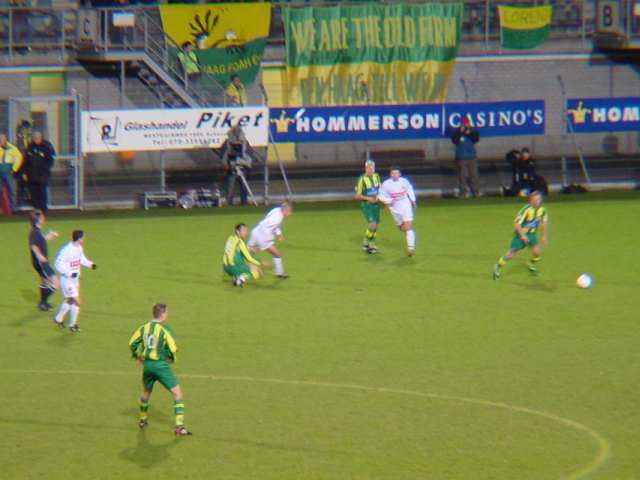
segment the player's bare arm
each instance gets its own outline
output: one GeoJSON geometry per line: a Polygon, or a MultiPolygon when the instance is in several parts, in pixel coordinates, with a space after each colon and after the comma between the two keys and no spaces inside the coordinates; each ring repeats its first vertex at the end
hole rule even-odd
{"type": "Polygon", "coordinates": [[[526,236],[526,232],[524,228],[516,221],[513,225],[519,237],[525,244],[529,243],[528,237],[526,236]]]}
{"type": "Polygon", "coordinates": [[[48,261],[47,257],[45,257],[39,247],[35,245],[31,245],[31,249],[37,258],[39,262],[43,263],[47,263],[48,261]]]}
{"type": "Polygon", "coordinates": [[[542,245],[546,246],[548,243],[548,224],[547,220],[543,220],[540,227],[541,233],[541,241],[542,245]]]}

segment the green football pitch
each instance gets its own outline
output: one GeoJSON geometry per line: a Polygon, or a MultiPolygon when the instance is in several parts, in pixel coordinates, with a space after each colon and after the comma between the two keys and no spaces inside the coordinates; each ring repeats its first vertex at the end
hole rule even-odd
{"type": "MultiPolygon", "coordinates": [[[[492,264],[509,247],[511,222],[522,201],[489,199],[470,201],[423,200],[417,210],[417,256],[403,256],[404,239],[384,212],[377,256],[368,256],[359,249],[365,225],[355,204],[300,205],[285,223],[281,249],[291,278],[279,281],[270,271],[257,283],[236,289],[220,274],[223,243],[239,220],[253,225],[263,213],[263,208],[65,215],[51,218],[48,225],[67,239],[76,227],[86,231],[85,253],[99,268],[82,274],[81,334],[55,328],[50,315],[36,310],[37,279],[30,266],[27,244],[28,225],[24,219],[0,220],[3,259],[0,267],[2,347],[0,353],[4,406],[0,415],[0,477],[8,479],[137,479],[141,478],[246,479],[597,479],[627,480],[640,478],[640,353],[640,253],[640,195],[632,193],[549,198],[550,240],[536,277],[526,271],[527,252],[508,265],[499,281],[491,280],[492,264]],[[136,426],[141,368],[130,357],[126,343],[134,329],[148,319],[154,302],[167,302],[180,351],[175,369],[185,393],[186,421],[194,436],[175,439],[171,396],[158,385],[151,400],[150,427],[141,433],[136,426]],[[577,289],[575,279],[582,272],[592,272],[596,285],[590,290],[577,289]]],[[[50,242],[51,257],[64,244],[61,239],[50,242]]]]}

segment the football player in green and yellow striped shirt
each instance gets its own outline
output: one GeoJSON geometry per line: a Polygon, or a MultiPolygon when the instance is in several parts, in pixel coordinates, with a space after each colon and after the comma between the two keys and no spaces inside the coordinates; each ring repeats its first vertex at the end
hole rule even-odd
{"type": "Polygon", "coordinates": [[[375,242],[378,226],[380,222],[380,212],[381,208],[377,198],[378,192],[381,184],[381,180],[379,174],[375,172],[375,163],[371,160],[365,161],[365,173],[359,177],[355,188],[355,199],[361,201],[361,208],[367,224],[365,235],[363,242],[363,250],[370,254],[377,253],[375,242]]]}
{"type": "Polygon", "coordinates": [[[129,346],[133,357],[143,365],[143,391],[139,402],[140,413],[138,426],[142,429],[148,426],[147,414],[149,405],[149,401],[155,382],[159,381],[166,389],[170,391],[174,399],[175,427],[175,435],[180,436],[192,435],[184,425],[184,404],[182,390],[168,362],[175,362],[177,349],[173,331],[167,324],[168,316],[168,307],[164,304],[155,304],[152,309],[153,319],[136,329],[129,341],[129,346]]]}
{"type": "Polygon", "coordinates": [[[223,258],[223,271],[232,277],[232,282],[234,286],[242,287],[249,278],[258,279],[261,274],[261,262],[253,256],[247,247],[245,242],[248,236],[249,232],[247,225],[243,223],[240,223],[235,226],[235,232],[226,240],[223,258]]]}
{"type": "Polygon", "coordinates": [[[541,245],[547,245],[547,232],[548,216],[546,208],[542,204],[542,193],[535,191],[529,195],[529,203],[522,207],[519,211],[514,221],[513,225],[515,230],[511,243],[510,248],[507,253],[500,257],[494,267],[493,274],[494,281],[501,276],[501,269],[511,259],[515,256],[517,252],[527,247],[531,248],[532,256],[527,265],[530,272],[537,273],[537,269],[536,265],[539,261],[541,257],[541,245]],[[541,238],[537,238],[540,231],[541,238]]]}

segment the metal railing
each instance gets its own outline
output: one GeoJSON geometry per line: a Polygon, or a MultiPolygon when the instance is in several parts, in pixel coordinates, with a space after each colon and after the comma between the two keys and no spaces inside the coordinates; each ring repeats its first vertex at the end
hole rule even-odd
{"type": "Polygon", "coordinates": [[[29,8],[1,7],[0,12],[0,51],[9,62],[13,62],[16,56],[23,56],[31,52],[58,52],[60,60],[64,59],[65,52],[69,49],[74,48],[75,44],[78,23],[76,9],[60,8],[29,8]]]}
{"type": "MultiPolygon", "coordinates": [[[[59,58],[64,58],[69,51],[81,45],[86,38],[87,19],[94,15],[100,16],[97,24],[104,48],[113,47],[126,41],[128,46],[141,48],[146,45],[160,54],[158,47],[180,48],[171,38],[160,38],[159,34],[165,36],[158,21],[158,6],[137,6],[135,7],[85,9],[51,7],[47,8],[0,7],[0,52],[10,63],[30,52],[59,52],[59,58]],[[113,27],[112,16],[114,12],[132,12],[135,17],[135,25],[132,29],[113,27]],[[148,44],[150,38],[155,39],[156,43],[148,44]]],[[[598,0],[551,0],[544,2],[533,2],[551,4],[554,11],[551,26],[551,40],[584,41],[590,40],[596,30],[598,0]]],[[[462,48],[483,45],[486,51],[499,53],[500,26],[497,7],[502,0],[465,0],[464,5],[462,36],[462,48]]],[[[363,4],[355,0],[342,2],[323,0],[274,0],[273,4],[270,43],[284,43],[284,31],[281,14],[281,7],[288,6],[334,5],[363,4]]],[[[640,39],[640,15],[634,10],[638,9],[636,0],[620,0],[621,33],[629,38],[640,39]]],[[[509,0],[509,4],[531,4],[532,0],[509,0]]],[[[382,0],[386,3],[397,3],[401,0],[382,0]]],[[[403,4],[412,1],[402,0],[403,4]]]]}
{"type": "Polygon", "coordinates": [[[192,80],[180,63],[177,57],[178,52],[187,53],[170,36],[165,33],[162,26],[153,16],[152,12],[158,12],[155,8],[106,8],[98,10],[100,31],[99,36],[100,41],[94,46],[97,50],[107,53],[111,51],[143,51],[158,65],[167,73],[193,98],[202,106],[226,104],[225,90],[215,77],[209,74],[200,65],[200,78],[196,81],[192,80]],[[119,27],[114,25],[114,14],[128,13],[133,16],[132,27],[119,27]]]}

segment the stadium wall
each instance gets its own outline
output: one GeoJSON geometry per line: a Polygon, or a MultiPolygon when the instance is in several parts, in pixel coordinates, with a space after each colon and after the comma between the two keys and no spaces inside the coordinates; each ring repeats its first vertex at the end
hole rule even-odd
{"type": "MultiPolygon", "coordinates": [[[[499,160],[513,147],[529,146],[537,157],[558,158],[563,155],[576,156],[571,138],[563,133],[563,99],[558,77],[562,77],[569,97],[640,96],[640,85],[637,67],[612,63],[605,58],[584,53],[564,54],[506,55],[492,56],[468,56],[459,58],[449,89],[448,102],[465,102],[464,83],[469,102],[538,99],[544,100],[546,108],[546,134],[542,136],[494,137],[482,139],[478,147],[480,160],[486,162],[499,160]]],[[[364,158],[367,151],[409,150],[423,150],[425,159],[430,162],[447,163],[453,158],[453,150],[448,139],[405,142],[388,141],[372,142],[317,143],[282,146],[279,150],[288,159],[301,166],[327,164],[359,164],[364,158]]],[[[127,77],[124,94],[121,100],[118,76],[96,76],[76,65],[61,68],[65,70],[67,92],[79,92],[83,109],[144,108],[156,108],[160,106],[156,97],[135,77],[127,77]]],[[[0,84],[0,99],[4,99],[0,109],[0,130],[7,131],[7,97],[29,95],[29,70],[3,73],[3,80],[0,84]]],[[[263,78],[272,106],[282,107],[282,72],[284,67],[272,64],[263,66],[263,78]]],[[[581,134],[576,137],[586,157],[605,155],[604,141],[612,139],[610,134],[581,134]]],[[[201,157],[174,151],[166,156],[168,167],[177,169],[203,166],[201,157]]],[[[640,132],[613,134],[618,142],[618,153],[634,155],[639,153],[640,132]]],[[[158,169],[158,154],[139,153],[127,163],[127,169],[158,169]]],[[[121,159],[115,155],[96,155],[93,162],[97,171],[113,171],[122,168],[121,159]]]]}
{"type": "MultiPolygon", "coordinates": [[[[584,54],[559,54],[462,57],[457,61],[454,75],[449,85],[448,102],[465,102],[465,84],[469,102],[540,99],[545,101],[546,134],[542,136],[522,136],[485,138],[478,144],[478,153],[481,160],[488,161],[502,158],[507,151],[515,147],[529,146],[537,157],[575,156],[575,149],[571,138],[564,133],[563,96],[558,77],[562,77],[568,98],[583,97],[640,96],[639,71],[630,66],[612,63],[599,55],[584,54]]],[[[359,161],[363,158],[367,149],[374,150],[423,149],[427,159],[437,161],[453,160],[453,148],[448,140],[427,140],[423,141],[412,141],[410,147],[404,142],[391,142],[300,144],[296,146],[297,162],[325,164],[332,163],[337,160],[341,163],[359,161]]],[[[606,153],[603,143],[610,134],[577,135],[578,143],[585,155],[599,156],[606,153]]],[[[265,85],[272,99],[286,98],[280,93],[283,66],[274,66],[265,69],[265,85]]],[[[614,134],[619,144],[619,154],[637,154],[639,150],[640,132],[614,134]]],[[[281,103],[272,106],[288,106],[281,103]]]]}

